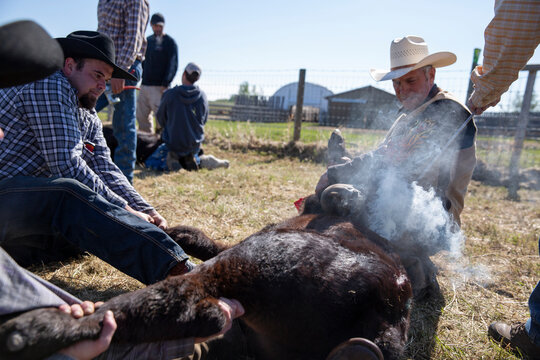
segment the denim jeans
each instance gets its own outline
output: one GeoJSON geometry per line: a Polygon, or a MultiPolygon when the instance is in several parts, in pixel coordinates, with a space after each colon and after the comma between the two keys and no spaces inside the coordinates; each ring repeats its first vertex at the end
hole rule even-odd
{"type": "Polygon", "coordinates": [[[160,229],[122,208],[110,203],[101,196],[82,184],[72,179],[58,178],[16,177],[0,180],[0,245],[19,245],[42,248],[46,251],[48,247],[63,243],[68,243],[93,254],[123,272],[146,284],[150,284],[163,279],[176,264],[188,259],[182,248],[160,229]]]}
{"type": "MultiPolygon", "coordinates": [[[[136,159],[137,131],[136,130],[136,89],[128,89],[116,95],[121,101],[114,105],[113,126],[113,133],[118,142],[118,146],[115,151],[114,156],[114,161],[130,182],[133,183],[133,175],[136,159]]],[[[142,65],[140,61],[136,60],[128,72],[140,79],[142,74],[142,65]]],[[[96,107],[97,113],[109,104],[104,93],[98,100],[96,107]]],[[[138,81],[125,80],[125,86],[136,86],[138,81]]]]}
{"type": "MultiPolygon", "coordinates": [[[[539,281],[530,296],[529,301],[530,318],[528,320],[526,324],[526,329],[532,341],[538,346],[540,346],[540,281],[539,281]]],[[[539,239],[539,254],[540,252],[540,237],[539,239]]]]}

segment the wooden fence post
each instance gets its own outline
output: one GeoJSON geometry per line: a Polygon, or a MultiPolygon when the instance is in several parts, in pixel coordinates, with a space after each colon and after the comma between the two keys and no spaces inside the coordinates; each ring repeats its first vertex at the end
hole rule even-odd
{"type": "Polygon", "coordinates": [[[508,197],[513,200],[520,200],[517,192],[519,188],[519,163],[529,119],[529,113],[537,70],[540,70],[540,65],[528,65],[523,68],[524,71],[529,71],[524,97],[515,135],[513,150],[509,166],[509,176],[508,197]]]}
{"type": "Polygon", "coordinates": [[[296,105],[294,129],[293,139],[294,143],[300,139],[301,127],[302,119],[303,105],[304,97],[305,79],[306,69],[300,69],[299,76],[296,105]]]}

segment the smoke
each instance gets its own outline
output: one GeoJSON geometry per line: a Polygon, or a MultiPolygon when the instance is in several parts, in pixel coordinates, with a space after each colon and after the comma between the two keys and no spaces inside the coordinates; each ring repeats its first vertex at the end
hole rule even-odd
{"type": "Polygon", "coordinates": [[[453,275],[452,282],[455,287],[460,287],[467,283],[474,283],[479,286],[485,288],[489,287],[493,284],[493,280],[489,269],[486,265],[480,264],[470,264],[467,259],[461,258],[460,261],[451,263],[447,269],[455,274],[453,275]]]}
{"type": "MultiPolygon", "coordinates": [[[[417,116],[407,117],[404,113],[400,115],[383,141],[375,150],[354,158],[351,165],[332,172],[332,179],[342,183],[353,184],[363,195],[366,200],[362,202],[362,208],[357,208],[354,212],[370,229],[392,242],[400,255],[433,255],[444,250],[455,259],[461,259],[465,238],[461,230],[444,206],[449,202],[444,193],[450,182],[451,175],[457,171],[455,165],[461,150],[474,145],[474,128],[465,116],[461,107],[452,101],[442,101],[425,109],[420,120],[417,116]]],[[[464,272],[472,274],[477,273],[473,268],[464,272]]]]}
{"type": "Polygon", "coordinates": [[[367,214],[368,226],[374,231],[392,242],[406,242],[409,246],[421,247],[426,253],[434,254],[442,250],[448,250],[452,256],[459,257],[464,243],[464,237],[460,229],[453,221],[443,206],[441,199],[437,196],[432,188],[426,190],[420,186],[416,182],[410,183],[404,180],[397,169],[389,169],[379,174],[378,186],[374,197],[367,205],[367,214]]]}
{"type": "Polygon", "coordinates": [[[454,222],[444,208],[441,200],[432,188],[426,190],[415,182],[411,183],[406,182],[396,169],[384,171],[380,176],[379,185],[372,200],[365,203],[366,218],[369,228],[407,252],[411,249],[432,255],[442,252],[442,260],[446,260],[444,268],[451,276],[451,281],[454,287],[460,287],[467,283],[474,283],[485,288],[493,282],[488,267],[482,264],[472,264],[462,253],[465,241],[465,236],[459,227],[454,222]]]}

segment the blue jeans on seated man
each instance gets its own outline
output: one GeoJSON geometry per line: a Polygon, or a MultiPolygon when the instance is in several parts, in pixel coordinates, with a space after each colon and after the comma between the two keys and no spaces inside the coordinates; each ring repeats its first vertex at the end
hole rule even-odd
{"type": "Polygon", "coordinates": [[[157,227],[122,208],[111,203],[84,185],[73,179],[58,178],[15,177],[0,180],[0,244],[7,249],[20,246],[40,248],[45,251],[51,246],[72,246],[93,254],[123,272],[146,284],[150,284],[164,279],[177,264],[185,261],[188,268],[192,266],[182,248],[163,231],[157,227]]]}
{"type": "MultiPolygon", "coordinates": [[[[114,105],[113,126],[113,133],[118,142],[118,146],[115,151],[114,156],[114,161],[119,168],[130,182],[133,183],[133,174],[136,161],[136,147],[137,143],[136,120],[136,89],[127,89],[116,95],[121,101],[114,105]]],[[[142,66],[140,61],[136,60],[128,72],[140,79],[142,74],[142,66]]],[[[98,113],[109,104],[105,94],[104,93],[98,100],[95,108],[98,113]]],[[[138,81],[125,80],[125,86],[136,86],[138,81]]]]}

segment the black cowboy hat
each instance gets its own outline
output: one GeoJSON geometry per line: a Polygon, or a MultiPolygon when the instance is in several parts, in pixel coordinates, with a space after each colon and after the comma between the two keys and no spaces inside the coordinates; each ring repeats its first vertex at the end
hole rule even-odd
{"type": "Polygon", "coordinates": [[[0,88],[15,86],[39,80],[48,76],[62,67],[64,57],[60,46],[43,28],[33,21],[24,20],[7,24],[0,27],[0,88]]]}
{"type": "Polygon", "coordinates": [[[64,57],[87,58],[97,59],[105,62],[114,68],[112,75],[113,78],[118,78],[139,81],[136,77],[121,68],[114,63],[115,55],[115,49],[114,44],[111,38],[105,34],[95,31],[85,31],[81,30],[70,33],[66,38],[56,38],[56,39],[62,48],[64,53],[64,57]]]}

